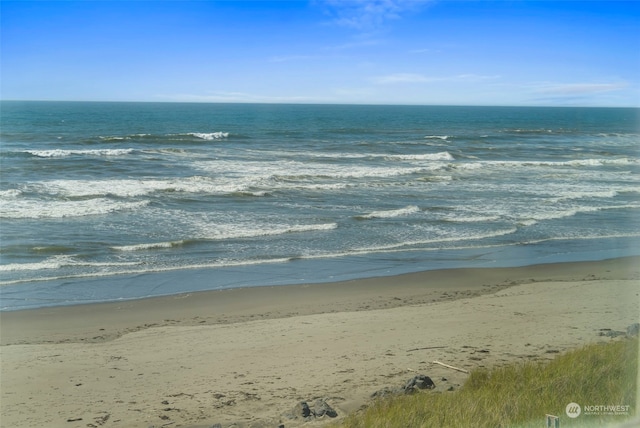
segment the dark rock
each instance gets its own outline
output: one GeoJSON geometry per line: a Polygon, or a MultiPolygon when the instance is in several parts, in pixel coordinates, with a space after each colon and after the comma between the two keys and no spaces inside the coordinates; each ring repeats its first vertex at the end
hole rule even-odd
{"type": "Polygon", "coordinates": [[[602,331],[598,334],[601,336],[603,336],[613,338],[625,335],[626,333],[621,331],[617,331],[608,329],[602,329],[602,331]]]}
{"type": "Polygon", "coordinates": [[[298,417],[305,418],[311,416],[311,410],[308,405],[307,402],[303,401],[301,402],[300,402],[294,407],[293,412],[294,417],[298,417]]]}
{"type": "Polygon", "coordinates": [[[313,413],[315,417],[321,417],[325,415],[332,418],[337,417],[337,413],[325,400],[321,399],[317,399],[314,404],[313,413]]]}
{"type": "Polygon", "coordinates": [[[209,428],[223,428],[222,425],[223,424],[217,423],[215,424],[214,424],[209,428]]]}
{"type": "Polygon", "coordinates": [[[626,334],[629,337],[638,336],[640,332],[640,323],[636,323],[632,324],[627,327],[626,334]]]}
{"type": "Polygon", "coordinates": [[[385,387],[371,394],[371,398],[384,398],[390,396],[397,395],[404,392],[405,391],[401,388],[394,388],[394,389],[387,387],[385,387]]]}
{"type": "Polygon", "coordinates": [[[405,393],[410,394],[417,390],[428,389],[433,389],[437,386],[434,383],[431,378],[425,375],[418,375],[407,381],[403,388],[405,393]]]}
{"type": "Polygon", "coordinates": [[[325,416],[332,418],[337,417],[337,413],[324,399],[316,399],[311,408],[306,401],[299,402],[294,408],[291,413],[285,414],[286,417],[290,419],[303,419],[306,421],[311,421],[317,418],[321,418],[325,416]]]}

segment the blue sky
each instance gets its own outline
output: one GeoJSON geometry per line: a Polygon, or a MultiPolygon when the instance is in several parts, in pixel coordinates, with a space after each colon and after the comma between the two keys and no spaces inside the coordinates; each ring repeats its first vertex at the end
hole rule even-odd
{"type": "Polygon", "coordinates": [[[477,105],[640,106],[640,1],[440,1],[430,0],[188,1],[62,1],[1,1],[1,99],[65,100],[237,102],[477,105]]]}

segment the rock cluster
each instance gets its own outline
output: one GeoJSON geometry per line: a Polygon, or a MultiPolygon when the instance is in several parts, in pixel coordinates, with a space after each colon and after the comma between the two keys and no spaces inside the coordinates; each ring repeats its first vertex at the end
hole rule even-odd
{"type": "Polygon", "coordinates": [[[302,401],[297,404],[290,413],[284,415],[290,419],[302,419],[306,421],[309,421],[326,416],[332,418],[337,417],[337,412],[323,399],[318,398],[311,405],[306,401],[302,401]]]}
{"type": "Polygon", "coordinates": [[[627,326],[626,332],[614,330],[607,328],[600,329],[599,335],[602,336],[613,338],[621,336],[625,336],[629,338],[633,337],[638,335],[640,331],[640,323],[635,323],[627,326]]]}
{"type": "Polygon", "coordinates": [[[373,393],[371,398],[382,398],[391,395],[408,394],[412,394],[420,390],[428,389],[430,390],[435,388],[436,386],[432,379],[428,376],[420,374],[408,380],[402,387],[392,388],[386,387],[373,393]]]}
{"type": "Polygon", "coordinates": [[[417,375],[411,379],[406,382],[403,388],[405,394],[410,394],[416,392],[417,390],[428,389],[433,389],[437,386],[434,383],[431,378],[425,375],[417,375]]]}

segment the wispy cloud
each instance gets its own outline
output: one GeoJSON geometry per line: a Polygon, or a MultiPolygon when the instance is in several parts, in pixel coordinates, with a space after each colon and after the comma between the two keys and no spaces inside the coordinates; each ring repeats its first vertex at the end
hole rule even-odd
{"type": "Polygon", "coordinates": [[[423,48],[421,49],[414,49],[409,51],[410,54],[418,54],[433,53],[437,53],[441,52],[441,51],[437,49],[423,48]]]}
{"type": "Polygon", "coordinates": [[[375,39],[364,38],[359,40],[355,40],[351,42],[347,42],[339,45],[328,46],[324,48],[329,51],[334,50],[336,51],[353,49],[370,47],[375,46],[379,46],[387,43],[383,40],[375,39]]]}
{"type": "Polygon", "coordinates": [[[295,96],[275,96],[237,92],[212,92],[208,94],[160,94],[155,98],[159,99],[177,102],[200,102],[223,103],[296,103],[319,102],[324,102],[329,101],[317,97],[295,96]]]}
{"type": "Polygon", "coordinates": [[[373,83],[381,85],[394,84],[421,83],[441,82],[448,81],[471,82],[475,82],[496,79],[500,78],[502,76],[496,75],[462,74],[450,76],[427,76],[422,74],[410,73],[395,73],[390,75],[378,76],[371,79],[373,83]]]}
{"type": "Polygon", "coordinates": [[[374,77],[372,81],[377,84],[387,84],[410,83],[421,83],[434,81],[434,79],[420,74],[408,73],[396,73],[394,74],[374,77]]]}
{"type": "Polygon", "coordinates": [[[321,59],[322,57],[314,55],[284,55],[280,56],[274,56],[269,58],[269,62],[280,62],[299,61],[312,60],[321,59]]]}
{"type": "Polygon", "coordinates": [[[325,5],[327,13],[331,16],[335,24],[352,28],[359,30],[369,30],[379,26],[387,21],[400,18],[405,13],[417,10],[424,5],[434,0],[351,0],[347,1],[343,0],[325,0],[318,2],[325,5]]]}
{"type": "Polygon", "coordinates": [[[554,95],[582,95],[622,90],[628,86],[628,83],[624,82],[606,83],[547,83],[549,82],[534,85],[534,91],[541,94],[554,95]]]}

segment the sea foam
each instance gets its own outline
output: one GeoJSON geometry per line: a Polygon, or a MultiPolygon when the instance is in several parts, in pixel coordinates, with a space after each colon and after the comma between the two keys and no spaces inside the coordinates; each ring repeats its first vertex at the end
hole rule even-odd
{"type": "Polygon", "coordinates": [[[200,139],[207,140],[217,140],[221,139],[226,138],[229,136],[229,132],[222,132],[202,133],[195,132],[186,134],[200,139]]]}
{"type": "Polygon", "coordinates": [[[178,247],[183,245],[185,242],[186,241],[182,240],[177,241],[160,242],[152,243],[148,243],[129,245],[120,246],[116,246],[110,247],[117,251],[122,251],[126,252],[135,251],[140,251],[156,249],[165,249],[178,247]]]}
{"type": "Polygon", "coordinates": [[[12,201],[9,203],[3,203],[0,207],[0,218],[19,218],[28,219],[51,218],[78,217],[97,215],[102,215],[119,211],[134,210],[147,206],[151,201],[141,201],[131,202],[115,201],[104,198],[73,201],[43,201],[28,199],[12,201]]]}
{"type": "Polygon", "coordinates": [[[361,219],[387,218],[391,218],[396,217],[403,216],[415,213],[420,211],[420,207],[412,205],[398,209],[388,210],[375,211],[367,214],[356,216],[356,218],[361,219]]]}
{"type": "Polygon", "coordinates": [[[128,148],[130,149],[95,149],[85,150],[63,149],[41,150],[27,150],[25,152],[37,157],[48,158],[65,157],[77,155],[80,156],[118,156],[127,155],[133,153],[134,149],[128,148]]]}

